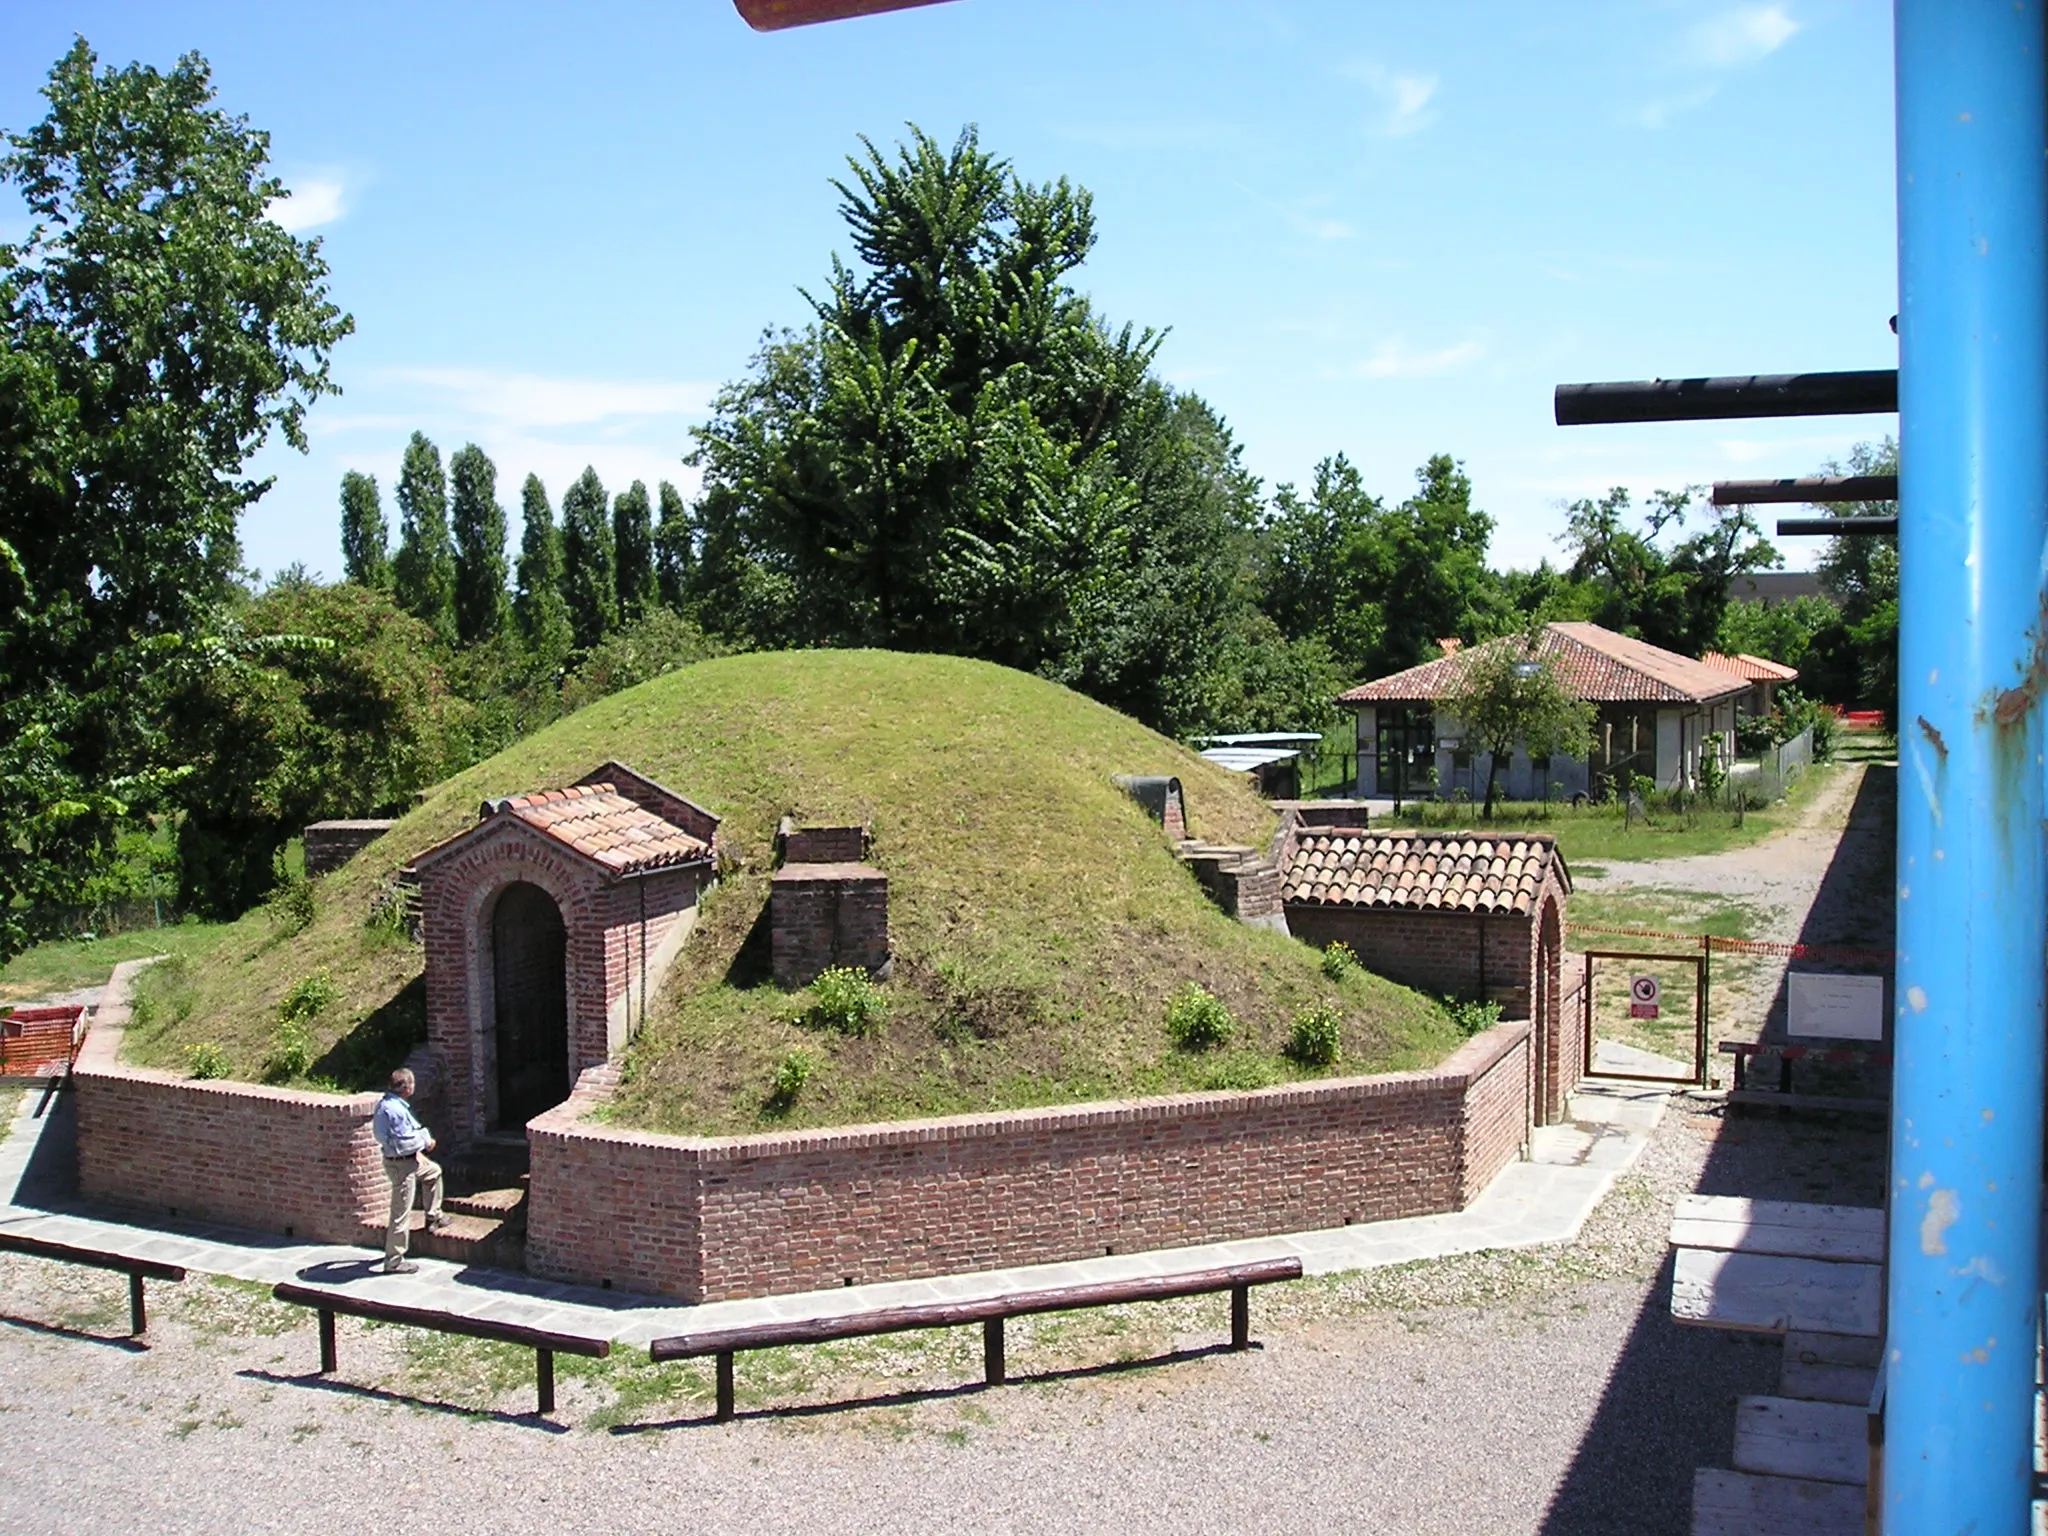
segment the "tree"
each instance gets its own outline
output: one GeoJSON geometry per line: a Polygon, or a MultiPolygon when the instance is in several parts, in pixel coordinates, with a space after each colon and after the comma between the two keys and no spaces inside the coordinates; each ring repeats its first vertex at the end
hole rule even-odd
{"type": "Polygon", "coordinates": [[[1733,600],[1725,608],[1717,634],[1716,649],[1730,655],[1746,653],[1799,668],[1816,636],[1839,623],[1841,614],[1833,604],[1819,597],[1803,596],[1771,605],[1758,600],[1733,600]]]}
{"type": "Polygon", "coordinates": [[[1559,755],[1584,757],[1590,749],[1594,707],[1573,697],[1560,682],[1552,658],[1541,654],[1541,629],[1499,638],[1472,649],[1452,693],[1442,701],[1442,712],[1456,718],[1469,750],[1483,750],[1490,755],[1482,816],[1491,821],[1496,801],[1496,777],[1499,764],[1520,742],[1532,758],[1559,755]]]}
{"type": "Polygon", "coordinates": [[[576,650],[589,650],[619,625],[615,553],[606,492],[593,467],[588,467],[564,495],[562,533],[562,593],[576,650]]]}
{"type": "Polygon", "coordinates": [[[507,571],[505,514],[495,494],[495,465],[473,442],[460,450],[450,460],[454,546],[454,603],[457,637],[465,647],[495,639],[505,623],[507,571]]]}
{"type": "Polygon", "coordinates": [[[0,838],[0,959],[15,951],[106,865],[126,815],[151,802],[175,769],[162,741],[164,666],[178,639],[199,634],[228,595],[239,560],[236,521],[270,483],[245,477],[246,460],[274,431],[303,451],[305,409],[332,388],[328,358],[353,323],[329,301],[318,241],[299,241],[268,217],[267,206],[286,190],[267,170],[267,136],[214,107],[208,65],[189,53],[167,74],[139,64],[105,71],[82,39],[51,70],[43,122],[7,139],[0,179],[17,189],[31,223],[18,243],[0,243],[0,787],[7,794],[7,835],[0,838]]]}
{"type": "Polygon", "coordinates": [[[649,609],[658,598],[655,549],[649,498],[644,482],[637,480],[616,498],[613,508],[613,536],[618,604],[622,621],[631,622],[649,609]]]}
{"type": "Polygon", "coordinates": [[[375,477],[355,471],[345,472],[341,484],[342,546],[346,580],[371,590],[389,590],[391,578],[388,525],[382,508],[379,489],[375,477]]]}
{"type": "Polygon", "coordinates": [[[1602,498],[1577,501],[1568,510],[1568,540],[1576,550],[1570,577],[1597,590],[1589,617],[1600,624],[1685,655],[1697,655],[1714,645],[1734,577],[1782,563],[1777,551],[1765,541],[1751,511],[1745,507],[1709,507],[1707,525],[1666,549],[1658,540],[1684,524],[1693,507],[1695,489],[1653,492],[1641,532],[1627,526],[1632,497],[1618,486],[1602,498]]]}
{"type": "Polygon", "coordinates": [[[654,532],[655,559],[658,591],[661,602],[670,609],[681,611],[689,588],[694,560],[694,525],[688,509],[677,487],[664,479],[658,489],[659,520],[654,532]]]}
{"type": "Polygon", "coordinates": [[[423,622],[445,644],[452,644],[456,637],[454,605],[456,574],[447,516],[447,484],[438,447],[415,430],[404,453],[396,495],[401,517],[400,545],[393,563],[393,590],[398,606],[423,622]]]}
{"type": "Polygon", "coordinates": [[[521,637],[536,666],[550,674],[559,670],[574,643],[562,594],[563,579],[561,542],[543,484],[537,475],[529,474],[522,488],[522,534],[516,574],[517,588],[514,600],[514,616],[521,637]]]}

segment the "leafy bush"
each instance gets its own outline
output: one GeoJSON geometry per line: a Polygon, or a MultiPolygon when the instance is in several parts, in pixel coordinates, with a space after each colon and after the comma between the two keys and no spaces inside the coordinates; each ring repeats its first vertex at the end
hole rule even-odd
{"type": "Polygon", "coordinates": [[[1496,1001],[1461,1001],[1447,997],[1442,1002],[1450,1020],[1460,1033],[1468,1037],[1475,1036],[1499,1023],[1502,1013],[1502,1006],[1496,1001]]]}
{"type": "Polygon", "coordinates": [[[1352,971],[1360,969],[1360,964],[1352,948],[1341,941],[1334,941],[1324,948],[1320,963],[1322,973],[1330,982],[1340,982],[1352,971]]]}
{"type": "Polygon", "coordinates": [[[1222,1001],[1197,984],[1189,982],[1168,1003],[1165,1026],[1169,1037],[1182,1049],[1200,1051],[1215,1049],[1227,1043],[1236,1032],[1236,1021],[1222,1001]]]}
{"type": "Polygon", "coordinates": [[[1209,1091],[1247,1091],[1270,1086],[1279,1081],[1281,1074],[1271,1061],[1253,1052],[1239,1052],[1218,1060],[1202,1077],[1202,1087],[1209,1091]]]}
{"type": "Polygon", "coordinates": [[[284,873],[265,903],[271,922],[284,936],[296,936],[310,927],[316,915],[316,903],[312,883],[302,874],[284,873]]]}
{"type": "Polygon", "coordinates": [[[394,884],[379,889],[372,898],[364,923],[365,931],[373,947],[381,948],[404,942],[414,937],[404,895],[394,884]]]}
{"type": "Polygon", "coordinates": [[[1291,1059],[1304,1066],[1321,1067],[1332,1065],[1339,1059],[1341,1048],[1341,1015],[1329,1004],[1315,1003],[1301,1008],[1294,1017],[1286,1052],[1291,1059]]]}
{"type": "Polygon", "coordinates": [[[263,1063],[263,1075],[267,1082],[280,1083],[309,1076],[317,1054],[313,1038],[303,1022],[282,1019],[274,1035],[272,1046],[263,1063]]]}
{"type": "Polygon", "coordinates": [[[323,969],[303,978],[292,986],[278,1006],[278,1019],[282,1025],[303,1025],[318,1016],[335,1002],[340,994],[328,972],[323,969]]]}
{"type": "Polygon", "coordinates": [[[1700,788],[1710,799],[1718,796],[1727,779],[1727,771],[1721,755],[1723,742],[1721,732],[1707,734],[1703,742],[1700,759],[1700,788]]]}
{"type": "Polygon", "coordinates": [[[223,1049],[210,1041],[191,1046],[188,1052],[188,1068],[190,1077],[203,1080],[223,1079],[229,1076],[232,1067],[223,1049]]]}
{"type": "Polygon", "coordinates": [[[800,1050],[793,1050],[782,1058],[773,1076],[767,1106],[771,1112],[782,1113],[793,1105],[815,1071],[816,1063],[808,1053],[800,1050]]]}
{"type": "Polygon", "coordinates": [[[812,1001],[801,1021],[811,1027],[831,1029],[848,1036],[866,1037],[878,1031],[886,1011],[886,1003],[878,987],[863,969],[856,967],[834,967],[822,972],[811,985],[812,1001]]]}

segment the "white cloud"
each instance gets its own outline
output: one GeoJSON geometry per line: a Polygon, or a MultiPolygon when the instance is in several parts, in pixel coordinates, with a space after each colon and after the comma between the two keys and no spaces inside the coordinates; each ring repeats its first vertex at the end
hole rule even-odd
{"type": "Polygon", "coordinates": [[[707,414],[717,386],[704,383],[651,380],[603,380],[544,377],[540,375],[457,368],[395,370],[395,377],[444,395],[452,409],[520,431],[621,422],[623,418],[700,417],[707,414]]]}
{"type": "Polygon", "coordinates": [[[265,210],[273,221],[289,232],[296,233],[337,221],[346,214],[345,190],[341,180],[330,177],[309,176],[288,190],[286,195],[272,199],[265,210]]]}
{"type": "Polygon", "coordinates": [[[1372,62],[1355,62],[1343,67],[1343,73],[1369,87],[1377,100],[1380,111],[1372,130],[1382,137],[1404,137],[1430,126],[1438,116],[1430,107],[1438,89],[1439,78],[1436,74],[1399,73],[1372,62]]]}
{"type": "Polygon", "coordinates": [[[1351,372],[1358,377],[1373,379],[1415,378],[1436,376],[1457,370],[1478,359],[1486,350],[1483,343],[1474,339],[1433,351],[1412,352],[1401,339],[1396,338],[1379,344],[1367,358],[1354,366],[1351,372]]]}
{"type": "Polygon", "coordinates": [[[1749,64],[1770,55],[1801,29],[1781,4],[1739,6],[1697,23],[1687,31],[1683,40],[1690,62],[1710,68],[1729,68],[1749,64]]]}
{"type": "Polygon", "coordinates": [[[1702,86],[1650,102],[1636,113],[1636,121],[1645,128],[1661,129],[1676,117],[1704,105],[1719,92],[1719,82],[1711,82],[1702,86]]]}

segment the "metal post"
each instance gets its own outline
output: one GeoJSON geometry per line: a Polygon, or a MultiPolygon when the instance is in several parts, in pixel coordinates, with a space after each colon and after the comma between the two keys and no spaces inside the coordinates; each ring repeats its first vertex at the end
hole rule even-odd
{"type": "Polygon", "coordinates": [[[2044,179],[2044,26],[2040,0],[1897,0],[1895,13],[1900,267],[1901,549],[1901,747],[1897,889],[1898,962],[1888,1289],[1887,1422],[1882,1528],[1891,1536],[2029,1530],[2042,1174],[2044,967],[2043,707],[2048,707],[2048,594],[2043,594],[2044,513],[2048,493],[2048,179],[2044,179]]]}
{"type": "Polygon", "coordinates": [[[1006,1379],[1005,1321],[1001,1316],[984,1320],[984,1377],[986,1385],[1002,1385],[1006,1379]]]}
{"type": "Polygon", "coordinates": [[[318,1311],[320,1354],[321,1361],[320,1370],[322,1374],[333,1374],[337,1369],[336,1315],[332,1310],[323,1308],[318,1311]]]}
{"type": "Polygon", "coordinates": [[[1244,1283],[1232,1286],[1230,1311],[1231,1323],[1231,1349],[1239,1352],[1250,1347],[1249,1309],[1249,1286],[1244,1283]]]}
{"type": "Polygon", "coordinates": [[[129,1275],[129,1295],[131,1315],[131,1336],[140,1337],[147,1332],[147,1319],[144,1275],[139,1271],[132,1271],[129,1275]]]}
{"type": "Polygon", "coordinates": [[[555,1407],[554,1351],[547,1348],[536,1348],[537,1415],[544,1416],[553,1414],[555,1407]]]}
{"type": "Polygon", "coordinates": [[[725,1351],[717,1354],[715,1362],[716,1376],[716,1399],[715,1416],[718,1421],[730,1421],[735,1415],[734,1351],[725,1351]]]}

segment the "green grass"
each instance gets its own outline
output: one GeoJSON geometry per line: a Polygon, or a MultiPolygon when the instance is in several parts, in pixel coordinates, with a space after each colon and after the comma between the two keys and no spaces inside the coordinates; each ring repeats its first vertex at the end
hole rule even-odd
{"type": "Polygon", "coordinates": [[[375,895],[399,863],[471,823],[481,799],[567,783],[614,757],[723,815],[721,844],[737,860],[710,899],[626,1065],[626,1083],[608,1115],[620,1123],[701,1134],[1027,1106],[1309,1074],[1280,1056],[1295,1011],[1317,1001],[1343,1014],[1341,1073],[1426,1066],[1459,1041],[1436,1002],[1360,972],[1330,983],[1307,946],[1233,922],[1209,904],[1156,825],[1110,781],[1114,773],[1172,773],[1182,778],[1196,835],[1263,847],[1275,826],[1271,812],[1241,780],[1109,709],[1030,675],[952,657],[825,651],[739,656],[703,663],[593,704],[450,781],[349,866],[317,882],[313,924],[292,936],[259,911],[226,929],[204,963],[160,966],[145,978],[128,1047],[136,1060],[177,1068],[200,1041],[219,1045],[238,1077],[257,1077],[275,1035],[278,1007],[295,982],[325,970],[335,999],[309,1026],[319,1056],[311,1075],[343,1087],[374,1082],[422,1031],[420,948],[369,921],[375,895]],[[889,875],[895,974],[882,988],[887,1021],[865,1039],[803,1028],[805,998],[765,984],[755,936],[767,895],[775,824],[787,812],[809,821],[868,820],[874,829],[873,861],[889,875]],[[1241,1022],[1229,1057],[1173,1049],[1162,1028],[1167,999],[1191,980],[1219,996],[1241,1022]],[[819,1063],[793,1102],[771,1099],[776,1068],[796,1048],[819,1063]]]}
{"type": "Polygon", "coordinates": [[[224,935],[226,925],[192,921],[159,929],[146,929],[95,938],[49,941],[25,951],[0,968],[0,1002],[18,1002],[64,994],[104,983],[116,963],[160,954],[202,956],[224,935]]]}
{"type": "Polygon", "coordinates": [[[1795,824],[1836,770],[1824,765],[1799,774],[1784,798],[1764,809],[1743,812],[1704,807],[1688,812],[1660,809],[1626,822],[1620,803],[1576,807],[1558,802],[1499,802],[1490,823],[1482,817],[1479,803],[1419,801],[1403,807],[1400,818],[1387,825],[1420,825],[1435,829],[1545,832],[1554,836],[1569,866],[1580,860],[1636,861],[1715,853],[1749,845],[1795,824]]]}

